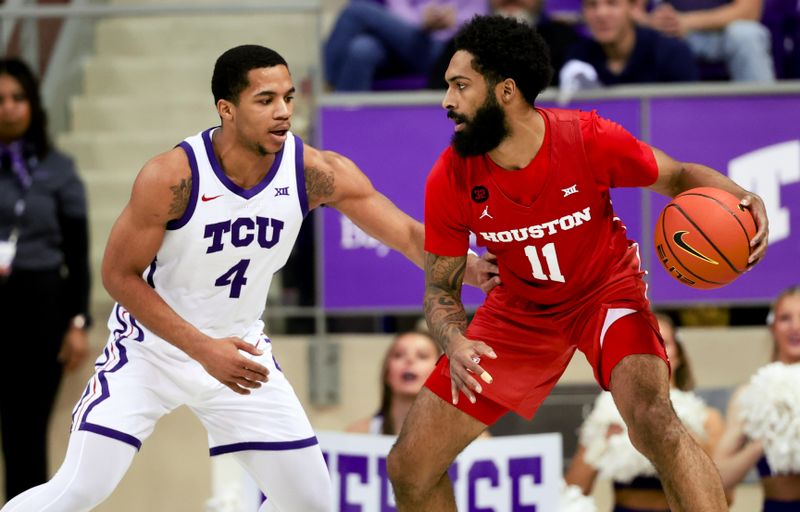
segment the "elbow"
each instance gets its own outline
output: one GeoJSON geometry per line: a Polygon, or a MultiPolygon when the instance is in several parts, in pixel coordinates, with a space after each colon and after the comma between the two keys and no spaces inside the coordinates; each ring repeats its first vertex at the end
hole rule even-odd
{"type": "Polygon", "coordinates": [[[119,292],[123,287],[125,276],[116,266],[110,264],[104,259],[101,269],[101,281],[104,288],[113,299],[119,301],[119,292]]]}
{"type": "Polygon", "coordinates": [[[117,287],[116,288],[117,276],[113,272],[107,269],[104,264],[101,274],[101,280],[103,287],[109,294],[112,298],[116,298],[114,291],[117,287]]]}

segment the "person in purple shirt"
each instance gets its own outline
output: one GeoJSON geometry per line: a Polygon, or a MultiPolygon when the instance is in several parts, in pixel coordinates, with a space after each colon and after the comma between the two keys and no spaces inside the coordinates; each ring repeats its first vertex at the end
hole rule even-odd
{"type": "Polygon", "coordinates": [[[654,30],[637,26],[634,20],[635,0],[582,0],[583,15],[592,37],[578,42],[568,53],[567,61],[576,60],[590,64],[596,72],[598,82],[603,85],[694,81],[698,79],[698,72],[692,52],[686,43],[678,39],[662,35],[654,30]]]}
{"type": "Polygon", "coordinates": [[[371,89],[374,78],[378,72],[410,72],[426,75],[444,48],[447,41],[463,23],[477,14],[484,14],[487,8],[485,0],[352,0],[341,12],[324,47],[324,68],[326,81],[337,91],[363,91],[371,89]]]}

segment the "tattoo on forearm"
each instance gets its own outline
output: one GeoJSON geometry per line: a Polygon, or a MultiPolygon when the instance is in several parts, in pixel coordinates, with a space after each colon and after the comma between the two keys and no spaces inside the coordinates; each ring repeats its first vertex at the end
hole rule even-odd
{"type": "Polygon", "coordinates": [[[306,190],[309,204],[314,205],[324,203],[326,198],[330,197],[334,192],[335,188],[334,177],[333,173],[329,171],[325,171],[314,167],[307,167],[305,170],[306,190]]]}
{"type": "Polygon", "coordinates": [[[182,215],[185,211],[189,203],[192,187],[192,177],[184,178],[179,184],[170,187],[173,194],[173,199],[169,211],[169,215],[182,215]]]}
{"type": "Polygon", "coordinates": [[[446,353],[451,337],[465,333],[467,325],[467,319],[460,295],[461,286],[466,268],[466,259],[462,257],[441,257],[426,253],[425,269],[426,273],[426,286],[424,304],[425,315],[432,335],[446,353]]]}

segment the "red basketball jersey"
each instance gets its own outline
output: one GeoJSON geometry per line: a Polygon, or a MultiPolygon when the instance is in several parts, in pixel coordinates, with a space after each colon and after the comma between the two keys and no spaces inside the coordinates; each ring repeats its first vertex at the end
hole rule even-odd
{"type": "Polygon", "coordinates": [[[635,245],[627,240],[623,223],[614,215],[608,189],[615,186],[646,186],[655,182],[658,170],[652,150],[618,125],[591,113],[563,110],[537,109],[544,116],[547,133],[542,148],[529,166],[520,171],[507,171],[494,164],[488,155],[462,158],[450,146],[442,153],[427,179],[425,211],[426,251],[443,256],[457,256],[466,253],[470,231],[476,235],[477,243],[497,255],[501,279],[509,291],[547,309],[562,309],[588,295],[609,281],[639,272],[635,245]],[[521,204],[519,198],[532,198],[532,202],[521,204]]]}

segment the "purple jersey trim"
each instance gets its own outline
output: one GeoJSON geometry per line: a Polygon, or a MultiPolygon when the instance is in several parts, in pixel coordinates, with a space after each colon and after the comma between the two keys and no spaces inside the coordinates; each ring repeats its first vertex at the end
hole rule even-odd
{"type": "Polygon", "coordinates": [[[79,425],[78,430],[92,432],[100,435],[118,440],[134,447],[137,451],[141,448],[142,442],[134,436],[109,428],[90,423],[83,423],[79,425]]]}
{"type": "Polygon", "coordinates": [[[296,176],[298,195],[303,216],[306,217],[308,213],[309,209],[307,193],[305,181],[304,164],[304,147],[302,139],[295,135],[295,162],[296,176]]]}
{"type": "Polygon", "coordinates": [[[157,264],[157,260],[154,258],[149,267],[148,272],[146,277],[146,281],[151,288],[155,288],[154,279],[154,275],[156,268],[157,264]]]}
{"type": "Polygon", "coordinates": [[[292,441],[272,442],[250,442],[236,443],[227,445],[223,445],[210,448],[210,456],[214,456],[228,453],[251,450],[268,451],[281,451],[298,449],[307,447],[317,445],[319,440],[313,435],[312,437],[304,439],[292,441]]]}
{"type": "Polygon", "coordinates": [[[261,181],[256,185],[249,189],[245,189],[232,182],[225,174],[214,152],[211,137],[211,133],[216,127],[204,131],[202,135],[208,159],[213,170],[219,180],[227,189],[245,199],[249,199],[256,195],[267,187],[276,175],[282,159],[285,145],[276,153],[271,167],[261,181]]]}
{"type": "Polygon", "coordinates": [[[199,173],[195,154],[190,144],[183,140],[179,145],[186,153],[189,161],[192,179],[191,189],[189,201],[183,214],[180,218],[167,222],[166,228],[169,230],[175,230],[184,226],[191,218],[195,209],[197,201],[199,188],[199,173]]]}

